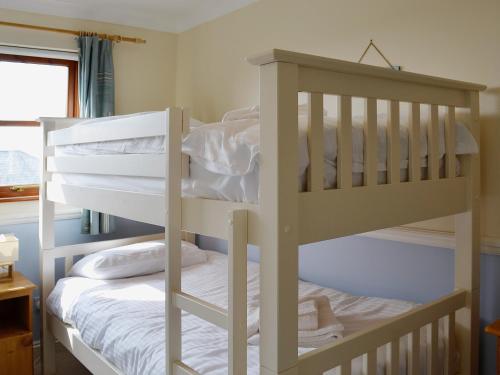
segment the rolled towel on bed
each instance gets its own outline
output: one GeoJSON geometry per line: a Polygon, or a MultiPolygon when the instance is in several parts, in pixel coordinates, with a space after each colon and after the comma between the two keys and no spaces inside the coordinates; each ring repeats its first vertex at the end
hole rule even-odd
{"type": "Polygon", "coordinates": [[[316,305],[315,297],[307,297],[299,301],[298,310],[298,331],[304,330],[309,331],[318,329],[318,311],[316,305]]]}
{"type": "Polygon", "coordinates": [[[186,241],[182,241],[181,254],[181,265],[183,268],[204,263],[206,263],[208,258],[207,252],[201,249],[196,245],[192,243],[186,241]]]}
{"type": "MultiPolygon", "coordinates": [[[[338,338],[343,338],[342,334],[344,327],[334,314],[331,308],[329,298],[324,295],[317,295],[315,296],[309,296],[299,299],[298,312],[298,341],[299,347],[308,348],[316,348],[329,343],[338,338]],[[308,328],[315,325],[316,329],[308,328]]],[[[260,340],[260,322],[257,315],[252,317],[249,316],[248,327],[248,343],[251,345],[258,345],[260,340]]]]}
{"type": "Polygon", "coordinates": [[[300,347],[312,347],[316,348],[324,345],[338,338],[343,338],[342,334],[344,327],[336,317],[333,312],[330,305],[330,300],[325,296],[314,296],[314,301],[318,314],[318,328],[315,330],[298,330],[298,342],[300,347]]]}

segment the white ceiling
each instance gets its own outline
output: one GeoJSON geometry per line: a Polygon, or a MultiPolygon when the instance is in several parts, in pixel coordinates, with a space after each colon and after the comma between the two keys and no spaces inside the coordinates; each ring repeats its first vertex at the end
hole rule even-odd
{"type": "Polygon", "coordinates": [[[122,24],[169,32],[181,32],[243,7],[258,0],[0,0],[0,8],[11,9],[67,17],[92,20],[122,24]]]}

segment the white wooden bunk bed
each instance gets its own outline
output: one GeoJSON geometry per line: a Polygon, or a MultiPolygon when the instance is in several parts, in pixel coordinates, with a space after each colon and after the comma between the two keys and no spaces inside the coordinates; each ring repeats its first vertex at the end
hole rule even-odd
{"type": "MultiPolygon", "coordinates": [[[[409,354],[408,373],[419,374],[420,328],[428,327],[428,374],[437,374],[438,340],[446,335],[446,374],[475,374],[478,366],[479,288],[479,154],[460,156],[461,174],[457,178],[455,151],[455,113],[458,108],[469,111],[468,128],[479,144],[479,93],[484,86],[280,50],[274,50],[249,59],[252,64],[260,66],[260,195],[258,203],[250,203],[181,197],[181,180],[189,171],[189,159],[181,153],[182,136],[189,132],[189,113],[173,107],[159,114],[145,116],[140,126],[135,126],[133,117],[119,119],[121,132],[90,127],[71,132],[75,119],[43,118],[43,182],[40,189],[40,230],[42,297],[44,302],[55,285],[55,259],[64,257],[66,272],[73,265],[73,256],[89,254],[105,248],[150,239],[145,237],[70,246],[56,247],[54,241],[54,203],[63,203],[165,227],[165,237],[168,249],[166,268],[166,374],[197,374],[181,360],[181,340],[180,311],[185,310],[228,330],[228,371],[232,374],[246,374],[247,342],[246,279],[247,243],[260,247],[260,374],[319,374],[336,367],[342,375],[351,374],[351,360],[363,355],[365,374],[376,374],[377,347],[388,346],[388,374],[398,374],[400,338],[408,339],[409,354]],[[298,269],[298,245],[381,229],[448,215],[455,215],[456,246],[455,257],[455,292],[380,324],[299,356],[297,351],[298,269]],[[229,246],[228,271],[229,283],[228,310],[223,309],[181,291],[180,237],[191,238],[193,233],[227,239],[229,246]],[[140,155],[54,156],[54,146],[118,140],[165,135],[165,155],[140,155]],[[51,178],[56,173],[65,173],[165,178],[164,193],[145,193],[107,188],[71,185],[51,178]],[[323,183],[323,95],[338,95],[338,120],[337,188],[325,190],[323,183]],[[352,183],[352,97],[365,98],[364,186],[354,187],[352,183]],[[297,176],[298,156],[293,152],[298,142],[297,100],[299,91],[308,93],[308,125],[309,165],[306,191],[299,191],[297,176]],[[388,127],[387,184],[377,184],[377,99],[388,100],[388,127]],[[409,102],[409,182],[400,182],[400,102],[409,102]],[[420,105],[429,105],[428,148],[428,179],[421,179],[420,150],[420,105]],[[439,174],[438,106],[446,106],[446,139],[445,176],[439,174]],[[439,321],[447,326],[443,334],[439,329],[439,321]]],[[[95,374],[121,374],[103,356],[83,342],[77,331],[50,314],[44,308],[42,339],[44,374],[55,373],[54,340],[58,340],[95,374]]]]}

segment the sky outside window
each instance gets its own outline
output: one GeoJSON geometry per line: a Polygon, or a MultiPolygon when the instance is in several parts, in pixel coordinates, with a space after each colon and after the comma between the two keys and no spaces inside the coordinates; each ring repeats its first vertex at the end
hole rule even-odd
{"type": "MultiPolygon", "coordinates": [[[[66,117],[67,113],[68,87],[68,68],[63,66],[34,64],[0,61],[0,121],[33,121],[41,117],[66,117]]],[[[41,131],[40,127],[14,126],[0,126],[0,186],[10,185],[33,184],[39,183],[39,160],[41,153],[41,131]]]]}

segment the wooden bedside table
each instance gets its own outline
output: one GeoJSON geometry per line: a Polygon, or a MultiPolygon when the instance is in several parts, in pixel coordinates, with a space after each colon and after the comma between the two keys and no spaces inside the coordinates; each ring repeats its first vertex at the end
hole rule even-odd
{"type": "Polygon", "coordinates": [[[497,337],[496,356],[496,375],[500,375],[500,320],[498,320],[491,324],[486,327],[485,328],[485,332],[493,335],[497,337]]]}
{"type": "Polygon", "coordinates": [[[32,315],[32,294],[36,286],[18,272],[14,272],[13,281],[0,281],[0,375],[33,375],[33,356],[32,315]]]}

